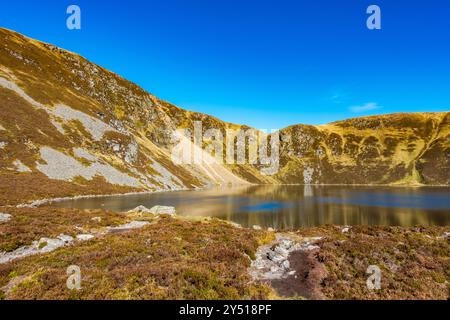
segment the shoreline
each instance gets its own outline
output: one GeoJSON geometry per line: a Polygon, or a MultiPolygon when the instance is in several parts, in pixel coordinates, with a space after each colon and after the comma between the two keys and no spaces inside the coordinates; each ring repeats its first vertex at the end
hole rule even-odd
{"type": "MultiPolygon", "coordinates": [[[[32,208],[41,206],[46,204],[74,200],[95,198],[120,197],[135,195],[153,194],[167,192],[190,191],[202,191],[215,188],[213,187],[204,187],[202,188],[189,188],[171,189],[148,191],[133,192],[109,194],[101,194],[81,195],[64,197],[50,198],[35,200],[30,200],[27,202],[16,205],[0,205],[0,207],[32,208]]],[[[437,188],[450,189],[450,185],[403,185],[381,184],[252,184],[248,186],[299,186],[324,187],[331,186],[354,187],[362,187],[375,188],[379,187],[402,188],[437,188]]],[[[233,185],[230,187],[237,187],[243,185],[233,185]]],[[[216,188],[224,186],[217,185],[216,188]]]]}

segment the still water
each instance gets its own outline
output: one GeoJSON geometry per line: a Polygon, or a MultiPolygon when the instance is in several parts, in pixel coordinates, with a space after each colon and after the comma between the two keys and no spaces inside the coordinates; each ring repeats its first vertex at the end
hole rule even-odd
{"type": "Polygon", "coordinates": [[[450,225],[450,188],[423,187],[419,188],[393,187],[325,186],[261,185],[263,186],[226,187],[197,191],[183,191],[138,195],[116,196],[66,201],[52,204],[53,206],[86,209],[95,209],[100,208],[123,212],[143,205],[149,208],[156,205],[175,206],[179,215],[209,216],[236,222],[244,226],[258,225],[280,229],[287,229],[328,224],[349,225],[391,225],[400,226],[429,225],[450,225]]]}

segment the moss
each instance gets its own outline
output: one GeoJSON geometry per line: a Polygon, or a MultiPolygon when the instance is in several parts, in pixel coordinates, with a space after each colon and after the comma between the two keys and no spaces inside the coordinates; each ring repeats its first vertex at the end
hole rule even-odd
{"type": "Polygon", "coordinates": [[[48,243],[44,241],[40,243],[39,244],[38,248],[41,249],[45,248],[48,244],[48,243]]]}

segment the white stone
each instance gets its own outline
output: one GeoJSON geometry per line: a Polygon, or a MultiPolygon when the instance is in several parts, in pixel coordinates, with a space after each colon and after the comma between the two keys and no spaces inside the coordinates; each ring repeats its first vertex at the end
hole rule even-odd
{"type": "Polygon", "coordinates": [[[76,236],[77,240],[82,241],[86,241],[90,240],[94,238],[94,235],[88,234],[81,234],[76,236]]]}
{"type": "Polygon", "coordinates": [[[255,230],[262,230],[262,228],[261,227],[257,225],[253,225],[253,227],[251,227],[255,230]]]}
{"type": "Polygon", "coordinates": [[[97,222],[101,222],[102,220],[102,218],[100,217],[95,217],[91,218],[91,220],[97,222]]]}
{"type": "Polygon", "coordinates": [[[261,246],[256,253],[256,259],[252,261],[249,270],[250,274],[254,280],[271,280],[287,278],[287,277],[295,275],[295,270],[291,270],[291,266],[289,260],[289,256],[292,252],[299,251],[306,251],[319,248],[314,242],[322,239],[318,237],[314,238],[293,239],[290,235],[280,234],[276,234],[276,240],[269,244],[261,246]]]}
{"type": "Polygon", "coordinates": [[[21,247],[11,252],[6,252],[0,253],[0,264],[7,263],[17,259],[33,255],[47,253],[51,252],[57,249],[68,245],[73,242],[74,239],[70,236],[64,235],[62,234],[55,239],[49,238],[42,238],[37,241],[33,241],[32,245],[21,247]]]}
{"type": "Polygon", "coordinates": [[[289,260],[285,260],[284,262],[283,260],[282,267],[286,269],[290,269],[290,264],[289,260]]]}
{"type": "Polygon", "coordinates": [[[12,216],[10,214],[0,213],[0,223],[8,222],[11,218],[12,216]]]}
{"type": "Polygon", "coordinates": [[[139,205],[139,206],[133,209],[128,211],[129,213],[134,212],[147,213],[151,213],[149,208],[146,207],[142,205],[139,205]]]}
{"type": "Polygon", "coordinates": [[[350,229],[350,227],[345,227],[340,231],[343,233],[348,233],[350,229]]]}
{"type": "Polygon", "coordinates": [[[22,173],[31,172],[33,171],[19,160],[15,160],[13,164],[16,168],[17,171],[22,173]]]}
{"type": "Polygon", "coordinates": [[[125,231],[133,229],[138,229],[143,227],[149,224],[149,222],[147,221],[132,221],[132,222],[114,227],[107,227],[108,231],[111,232],[116,232],[125,231]]]}
{"type": "Polygon", "coordinates": [[[155,206],[150,209],[150,213],[159,215],[161,214],[174,215],[176,214],[176,210],[175,207],[167,206],[155,206]]]}

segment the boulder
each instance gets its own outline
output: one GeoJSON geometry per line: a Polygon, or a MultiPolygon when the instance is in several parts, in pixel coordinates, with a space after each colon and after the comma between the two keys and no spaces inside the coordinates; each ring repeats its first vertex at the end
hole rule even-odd
{"type": "Polygon", "coordinates": [[[133,209],[128,212],[135,212],[152,214],[159,215],[164,214],[171,215],[175,215],[176,211],[175,207],[165,206],[155,206],[150,209],[144,206],[141,205],[133,209]]]}
{"type": "Polygon", "coordinates": [[[82,241],[88,241],[94,238],[94,235],[88,234],[81,234],[76,236],[77,240],[82,241]]]}
{"type": "Polygon", "coordinates": [[[146,213],[150,213],[150,209],[149,209],[146,207],[142,205],[139,206],[133,209],[128,211],[129,212],[135,212],[146,213]]]}
{"type": "Polygon", "coordinates": [[[176,214],[176,210],[175,207],[167,206],[155,206],[150,209],[150,213],[159,215],[161,214],[174,215],[176,214]]]}

